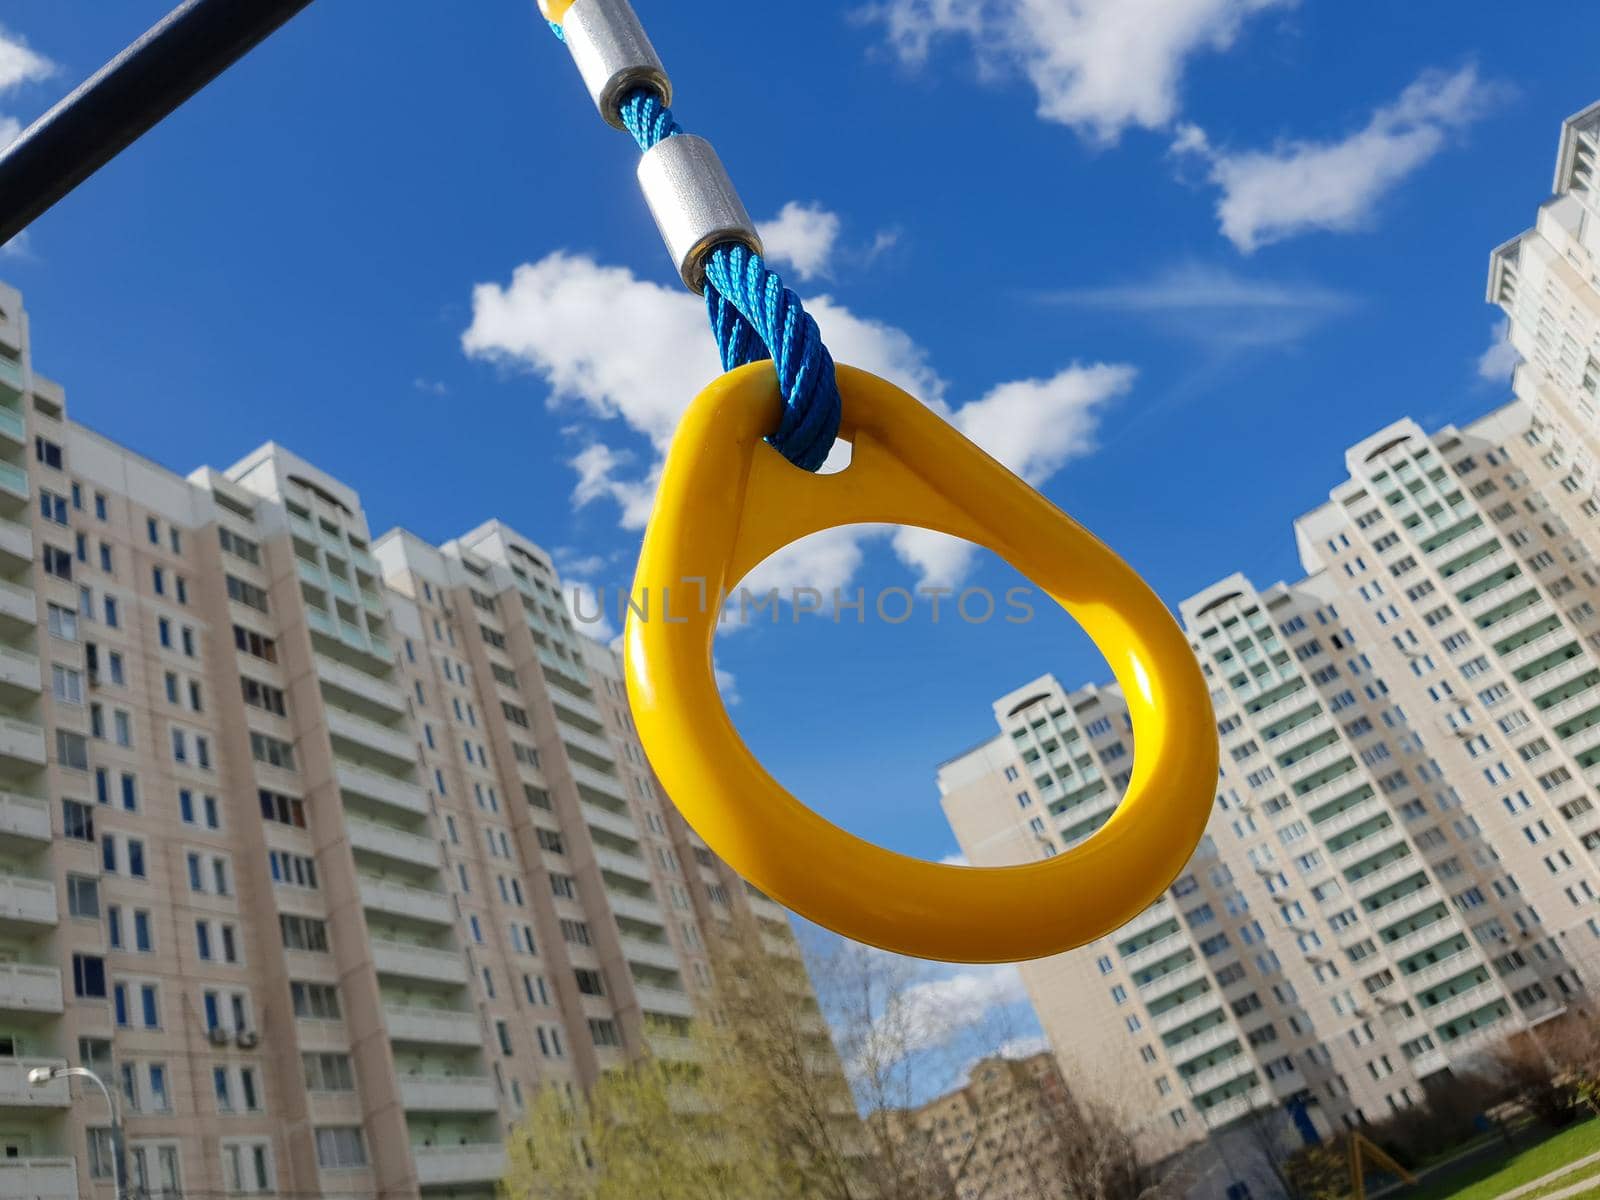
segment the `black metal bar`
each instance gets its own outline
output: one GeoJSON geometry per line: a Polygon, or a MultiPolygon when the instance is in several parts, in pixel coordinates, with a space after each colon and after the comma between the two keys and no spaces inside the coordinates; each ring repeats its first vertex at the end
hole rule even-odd
{"type": "Polygon", "coordinates": [[[186,0],[40,118],[0,154],[0,246],[7,241],[311,2],[307,0],[186,0]]]}

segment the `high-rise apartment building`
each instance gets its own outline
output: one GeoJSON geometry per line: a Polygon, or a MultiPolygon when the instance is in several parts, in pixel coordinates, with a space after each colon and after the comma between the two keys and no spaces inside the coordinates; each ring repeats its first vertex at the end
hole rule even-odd
{"type": "Polygon", "coordinates": [[[1044,1052],[1017,1059],[997,1055],[974,1062],[961,1086],[917,1107],[874,1114],[885,1124],[884,1135],[898,1145],[900,1166],[912,1195],[950,1195],[962,1200],[1029,1200],[1066,1194],[1072,1165],[1092,1156],[1075,1159],[1065,1144],[1075,1117],[1054,1055],[1044,1052]]]}
{"type": "Polygon", "coordinates": [[[1538,421],[1560,430],[1589,498],[1600,478],[1600,173],[1600,105],[1600,101],[1565,121],[1561,130],[1552,197],[1541,206],[1533,228],[1495,249],[1491,255],[1487,299],[1506,312],[1510,342],[1524,360],[1513,376],[1516,394],[1531,406],[1538,421]]]}
{"type": "MultiPolygon", "coordinates": [[[[1517,402],[1469,426],[1428,436],[1410,420],[1393,424],[1346,453],[1347,478],[1295,526],[1306,578],[1260,590],[1233,574],[1180,604],[1180,616],[1211,687],[1223,760],[1214,812],[1198,853],[1164,898],[1120,930],[1083,949],[1021,968],[1042,1021],[1073,1085],[1111,1097],[1142,1120],[1146,1146],[1172,1152],[1209,1132],[1240,1129],[1270,1108],[1323,1131],[1411,1106],[1502,1038],[1564,1010],[1600,975],[1600,813],[1592,799],[1600,774],[1600,571],[1593,558],[1600,527],[1527,405],[1517,402]]],[[[977,866],[1038,859],[1085,840],[1112,814],[1128,779],[1134,749],[1125,708],[1115,687],[1064,688],[1048,675],[995,702],[998,736],[939,769],[944,808],[967,856],[977,866]]]]}
{"type": "MultiPolygon", "coordinates": [[[[490,1196],[506,1161],[502,1143],[540,1087],[580,1088],[629,1058],[690,1053],[682,1033],[712,995],[712,943],[735,914],[755,921],[770,952],[799,963],[784,911],[748,889],[691,834],[658,788],[633,734],[615,654],[574,631],[548,554],[497,522],[437,548],[401,530],[374,539],[354,490],[274,444],[226,469],[179,477],[67,419],[62,389],[33,373],[20,295],[0,287],[0,1195],[65,1200],[110,1193],[115,1153],[103,1099],[75,1081],[29,1082],[35,1067],[89,1066],[120,1102],[129,1182],[153,1195],[490,1196]]],[[[818,1028],[812,1066],[837,1079],[831,1041],[818,1028]]],[[[815,1007],[802,970],[790,972],[797,1002],[815,1007]]]]}

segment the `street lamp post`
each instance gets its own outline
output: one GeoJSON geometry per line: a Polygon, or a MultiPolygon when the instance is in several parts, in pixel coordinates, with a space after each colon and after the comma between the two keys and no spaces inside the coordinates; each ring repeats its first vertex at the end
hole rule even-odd
{"type": "Polygon", "coordinates": [[[29,1069],[27,1080],[30,1086],[42,1086],[60,1078],[77,1077],[89,1079],[98,1087],[105,1099],[110,1116],[113,1166],[114,1200],[124,1200],[124,1188],[125,1170],[122,1139],[117,1106],[114,1096],[97,1074],[88,1068],[71,1066],[54,1068],[45,1066],[29,1069]]]}

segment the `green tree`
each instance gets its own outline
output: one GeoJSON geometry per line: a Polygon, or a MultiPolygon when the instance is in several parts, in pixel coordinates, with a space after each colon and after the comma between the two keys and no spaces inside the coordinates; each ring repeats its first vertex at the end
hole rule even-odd
{"type": "Polygon", "coordinates": [[[789,1174],[751,1104],[759,1086],[730,1037],[703,1025],[691,1029],[692,1052],[684,1062],[651,1057],[605,1074],[584,1096],[556,1084],[540,1090],[522,1127],[510,1138],[503,1192],[512,1200],[781,1200],[800,1194],[787,1184],[789,1174]]]}

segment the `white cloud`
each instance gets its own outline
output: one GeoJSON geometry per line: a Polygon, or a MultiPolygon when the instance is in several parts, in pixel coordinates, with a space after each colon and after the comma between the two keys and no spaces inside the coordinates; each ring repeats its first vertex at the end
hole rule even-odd
{"type": "Polygon", "coordinates": [[[441,381],[417,376],[413,381],[413,389],[426,394],[441,397],[448,395],[450,390],[447,384],[441,381]]]}
{"type": "MultiPolygon", "coordinates": [[[[1018,475],[1037,486],[1071,460],[1092,451],[1102,408],[1131,389],[1135,371],[1125,365],[1072,365],[1050,378],[1002,383],[983,397],[959,408],[952,416],[953,423],[969,438],[1018,475]]],[[[901,559],[916,568],[924,585],[949,586],[966,576],[976,549],[971,544],[933,531],[907,527],[896,530],[892,543],[901,559]]]]}
{"type": "Polygon", "coordinates": [[[1012,1059],[1024,1059],[1051,1049],[1049,1043],[1044,1034],[1039,1034],[1011,1039],[1003,1043],[996,1052],[1001,1056],[1012,1059]]]}
{"type": "Polygon", "coordinates": [[[730,671],[714,665],[714,677],[717,688],[725,705],[731,707],[738,705],[741,699],[735,675],[730,671]]]}
{"type": "Polygon", "coordinates": [[[971,865],[963,852],[955,852],[944,856],[940,861],[943,865],[966,866],[971,865]]]}
{"type": "Polygon", "coordinates": [[[618,634],[605,605],[615,598],[584,581],[567,579],[563,581],[562,591],[563,599],[567,610],[579,631],[593,639],[607,644],[618,634]]]}
{"type": "Polygon", "coordinates": [[[14,141],[22,131],[22,127],[19,121],[9,116],[0,114],[0,149],[7,147],[14,141]]]}
{"type": "Polygon", "coordinates": [[[942,1046],[959,1033],[983,1027],[996,1011],[1027,1000],[1020,974],[1013,964],[960,969],[942,977],[923,980],[910,985],[900,997],[902,1028],[908,1031],[906,1049],[913,1053],[942,1046]]]}
{"type": "MultiPolygon", "coordinates": [[[[594,438],[569,460],[577,475],[572,500],[579,507],[606,499],[617,505],[622,528],[640,530],[648,519],[667,442],[688,402],[720,369],[699,301],[680,290],[664,288],[583,256],[558,253],[516,268],[508,285],[485,283],[473,288],[473,318],[461,341],[466,354],[536,375],[550,385],[552,405],[574,404],[605,423],[587,432],[594,438]],[[619,423],[651,446],[648,460],[610,435],[619,423]]],[[[806,301],[836,359],[889,379],[934,408],[1001,461],[1036,484],[1046,479],[1070,459],[1091,450],[1102,407],[1129,389],[1134,373],[1128,366],[1074,364],[1052,377],[999,384],[978,400],[952,410],[946,401],[947,385],[929,363],[926,352],[903,330],[856,314],[826,295],[806,301]]],[[[860,569],[866,540],[886,534],[880,527],[852,527],[817,533],[758,565],[746,583],[752,590],[815,588],[827,595],[849,583],[860,569]]],[[[900,529],[892,543],[902,559],[928,580],[947,582],[964,573],[971,548],[939,546],[937,535],[900,529]]]]}
{"type": "Polygon", "coordinates": [[[1510,328],[1508,319],[1502,318],[1494,325],[1490,344],[1479,357],[1476,364],[1477,373],[1484,380],[1499,384],[1509,383],[1517,366],[1522,361],[1521,356],[1511,343],[1509,334],[1510,328]]]}
{"type": "Polygon", "coordinates": [[[1358,307],[1354,296],[1318,285],[1249,278],[1212,265],[1191,262],[1175,265],[1149,278],[1126,284],[1054,290],[1040,294],[1046,302],[1103,311],[1112,310],[1132,313],[1157,323],[1162,329],[1214,349],[1235,350],[1258,349],[1293,344],[1329,320],[1358,307]]]}
{"type": "Polygon", "coordinates": [[[1364,127],[1337,141],[1286,140],[1270,150],[1233,152],[1215,148],[1203,132],[1192,125],[1181,129],[1172,149],[1178,154],[1205,162],[1210,180],[1223,192],[1217,208],[1222,233],[1243,253],[1312,230],[1345,232],[1367,227],[1377,206],[1396,186],[1444,148],[1451,134],[1481,117],[1501,89],[1480,79],[1473,66],[1452,73],[1426,72],[1404,90],[1395,102],[1376,109],[1364,127]]]}
{"type": "Polygon", "coordinates": [[[771,263],[790,266],[801,281],[828,276],[841,229],[839,216],[817,204],[805,205],[792,201],[784,205],[777,217],[758,223],[766,257],[771,263]]]}
{"type": "MultiPolygon", "coordinates": [[[[47,78],[55,72],[57,66],[48,59],[31,49],[21,37],[0,27],[0,92],[8,91],[28,83],[40,81],[47,78]]],[[[6,137],[4,126],[0,124],[0,145],[14,139],[15,131],[6,137]]]]}
{"type": "Polygon", "coordinates": [[[1022,74],[1034,88],[1039,118],[1066,125],[1101,143],[1114,142],[1127,127],[1159,128],[1170,123],[1179,109],[1179,90],[1188,59],[1201,52],[1228,50],[1248,18],[1267,9],[1291,6],[1295,0],[885,0],[861,11],[862,18],[884,25],[889,43],[902,60],[915,66],[926,61],[932,40],[944,34],[969,38],[984,72],[1022,74]]]}

